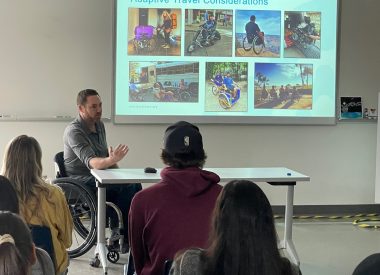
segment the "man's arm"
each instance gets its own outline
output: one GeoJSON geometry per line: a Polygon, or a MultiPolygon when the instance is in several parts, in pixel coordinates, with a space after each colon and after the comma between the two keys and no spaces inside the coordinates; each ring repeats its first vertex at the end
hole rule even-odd
{"type": "Polygon", "coordinates": [[[116,168],[119,161],[125,157],[129,150],[128,146],[126,145],[119,144],[114,150],[111,145],[109,148],[109,156],[104,158],[100,157],[94,157],[90,159],[89,164],[91,168],[95,169],[99,169],[116,168]]]}

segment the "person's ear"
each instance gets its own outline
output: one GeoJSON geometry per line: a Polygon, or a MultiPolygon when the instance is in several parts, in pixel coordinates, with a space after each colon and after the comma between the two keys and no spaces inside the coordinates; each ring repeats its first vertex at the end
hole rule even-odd
{"type": "Polygon", "coordinates": [[[85,108],[84,105],[80,104],[79,106],[78,104],[78,111],[82,113],[83,113],[85,108]]]}
{"type": "Polygon", "coordinates": [[[30,261],[30,262],[33,266],[35,264],[37,260],[36,251],[35,245],[33,242],[32,247],[32,251],[30,261]]]}

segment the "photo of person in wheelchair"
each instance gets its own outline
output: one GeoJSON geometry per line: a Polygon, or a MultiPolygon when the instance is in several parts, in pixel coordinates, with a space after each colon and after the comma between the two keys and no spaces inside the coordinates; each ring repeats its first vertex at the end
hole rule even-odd
{"type": "Polygon", "coordinates": [[[163,102],[171,102],[176,101],[175,97],[174,96],[174,92],[168,90],[168,91],[164,88],[161,82],[155,82],[153,86],[153,90],[154,96],[158,101],[163,102]]]}
{"type": "Polygon", "coordinates": [[[260,57],[280,57],[281,33],[281,11],[252,10],[236,10],[235,33],[235,56],[260,57]]]}
{"type": "Polygon", "coordinates": [[[128,8],[128,55],[151,56],[181,56],[181,19],[181,9],[163,8],[128,8]]]}
{"type": "Polygon", "coordinates": [[[246,35],[248,40],[248,43],[253,43],[253,41],[255,37],[259,37],[263,42],[264,35],[261,31],[258,25],[255,21],[256,21],[256,17],[255,15],[251,15],[250,18],[250,20],[245,26],[246,35]]]}

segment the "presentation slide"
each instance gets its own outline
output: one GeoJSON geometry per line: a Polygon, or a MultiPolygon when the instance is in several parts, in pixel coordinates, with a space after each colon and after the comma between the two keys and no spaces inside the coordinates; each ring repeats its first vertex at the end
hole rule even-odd
{"type": "Polygon", "coordinates": [[[307,124],[335,124],[336,106],[336,83],[338,0],[117,0],[115,10],[115,49],[114,118],[115,123],[169,123],[182,119],[196,123],[307,124]]]}

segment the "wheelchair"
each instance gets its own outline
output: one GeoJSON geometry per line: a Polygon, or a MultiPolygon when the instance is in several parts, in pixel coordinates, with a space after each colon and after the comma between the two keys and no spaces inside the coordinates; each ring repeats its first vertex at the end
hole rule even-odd
{"type": "MultiPolygon", "coordinates": [[[[72,216],[74,227],[73,244],[67,251],[70,258],[76,258],[86,253],[95,245],[97,234],[96,228],[97,220],[97,212],[96,199],[92,191],[78,180],[67,176],[64,165],[63,152],[60,152],[55,155],[54,160],[56,174],[56,178],[51,181],[63,190],[72,216]]],[[[107,258],[111,263],[115,263],[120,259],[119,250],[114,248],[108,239],[108,251],[107,258]]],[[[119,208],[114,203],[107,202],[106,204],[111,207],[116,211],[119,221],[119,228],[122,233],[125,226],[123,224],[122,214],[119,208]]],[[[95,258],[90,260],[90,266],[97,267],[101,264],[96,254],[95,258]]],[[[121,233],[118,238],[120,251],[122,250],[124,243],[124,237],[121,233]]]]}
{"type": "Polygon", "coordinates": [[[265,43],[264,34],[265,33],[261,32],[257,35],[249,35],[244,37],[243,42],[243,49],[246,51],[250,51],[251,49],[258,55],[262,52],[265,47],[265,43]]]}

